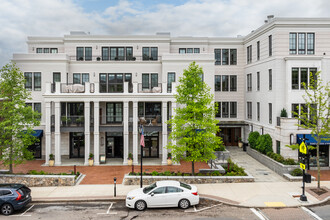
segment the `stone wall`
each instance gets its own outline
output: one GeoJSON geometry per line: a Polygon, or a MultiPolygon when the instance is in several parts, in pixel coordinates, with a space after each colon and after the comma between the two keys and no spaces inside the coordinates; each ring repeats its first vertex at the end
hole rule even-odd
{"type": "Polygon", "coordinates": [[[252,157],[261,163],[266,166],[270,169],[282,176],[286,173],[290,173],[295,169],[301,167],[298,165],[284,165],[272,159],[265,155],[264,155],[257,151],[249,147],[247,147],[247,153],[252,157]]]}
{"type": "MultiPolygon", "coordinates": [[[[202,184],[223,183],[231,183],[250,182],[254,182],[254,177],[249,175],[247,176],[143,176],[143,185],[149,185],[157,181],[166,180],[174,180],[179,181],[190,184],[202,184]]],[[[139,185],[140,183],[140,176],[133,176],[125,175],[123,182],[123,185],[139,185]]]]}
{"type": "Polygon", "coordinates": [[[75,179],[75,175],[19,175],[1,174],[0,177],[0,183],[20,183],[30,187],[55,186],[74,186],[76,182],[75,179]]]}

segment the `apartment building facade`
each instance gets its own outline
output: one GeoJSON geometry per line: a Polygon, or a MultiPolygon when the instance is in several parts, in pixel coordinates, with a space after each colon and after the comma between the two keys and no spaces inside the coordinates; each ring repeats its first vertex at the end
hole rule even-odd
{"type": "MultiPolygon", "coordinates": [[[[298,153],[284,146],[296,142],[299,135],[311,133],[296,126],[297,121],[290,113],[298,105],[303,105],[301,82],[308,82],[308,72],[322,71],[321,77],[328,81],[330,43],[327,39],[330,35],[330,19],[278,18],[269,17],[261,27],[244,37],[240,36],[231,38],[215,37],[171,37],[169,33],[160,33],[150,36],[108,36],[92,35],[81,32],[73,32],[63,37],[28,37],[28,54],[14,54],[13,59],[24,73],[27,80],[26,88],[32,91],[32,100],[28,104],[42,113],[41,124],[36,130],[41,141],[35,148],[36,157],[45,158],[47,165],[50,153],[55,153],[55,165],[62,165],[62,159],[82,158],[87,166],[89,152],[94,154],[95,165],[99,164],[100,155],[104,155],[110,163],[116,159],[122,164],[127,164],[128,153],[133,153],[133,161],[137,165],[139,154],[139,126],[143,125],[145,133],[145,147],[142,154],[143,158],[160,158],[161,164],[166,164],[168,135],[170,131],[166,122],[175,112],[175,87],[185,68],[194,61],[204,69],[204,80],[211,88],[215,100],[219,105],[219,111],[216,116],[225,145],[237,146],[238,138],[246,140],[250,131],[257,131],[270,134],[273,139],[273,149],[284,156],[296,158],[298,153]],[[284,107],[289,114],[289,118],[279,118],[280,112],[284,107]]],[[[324,159],[324,166],[329,166],[329,148],[326,143],[322,148],[324,159]]]]}

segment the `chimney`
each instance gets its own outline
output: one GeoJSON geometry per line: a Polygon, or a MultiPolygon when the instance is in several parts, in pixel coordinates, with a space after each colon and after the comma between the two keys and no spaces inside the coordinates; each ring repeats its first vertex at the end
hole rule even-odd
{"type": "Polygon", "coordinates": [[[267,18],[268,22],[274,18],[274,15],[268,15],[267,18]]]}

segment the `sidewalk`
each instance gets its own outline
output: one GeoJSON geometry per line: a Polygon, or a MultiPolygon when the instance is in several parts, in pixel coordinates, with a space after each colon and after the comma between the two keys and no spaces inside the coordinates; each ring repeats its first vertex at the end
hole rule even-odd
{"type": "MultiPolygon", "coordinates": [[[[253,183],[233,183],[211,184],[201,184],[197,185],[199,196],[218,200],[226,204],[247,207],[279,207],[283,206],[287,207],[302,206],[320,203],[321,201],[306,192],[308,202],[302,202],[298,199],[302,192],[301,188],[302,182],[255,182],[253,183]]],[[[125,199],[127,193],[133,189],[139,188],[139,185],[128,186],[120,184],[116,184],[116,191],[117,197],[114,197],[114,185],[80,185],[69,187],[31,187],[32,191],[32,197],[34,202],[77,201],[107,201],[117,199],[125,199]]],[[[330,181],[322,181],[320,186],[330,188],[330,181]]],[[[316,187],[316,181],[310,184],[306,184],[306,187],[316,187]]]]}

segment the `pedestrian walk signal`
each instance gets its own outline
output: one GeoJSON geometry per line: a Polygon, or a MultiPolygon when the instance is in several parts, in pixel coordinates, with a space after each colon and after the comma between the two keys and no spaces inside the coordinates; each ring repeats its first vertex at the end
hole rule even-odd
{"type": "Polygon", "coordinates": [[[305,170],[306,166],[304,165],[306,164],[300,163],[300,168],[304,170],[305,170]]]}
{"type": "Polygon", "coordinates": [[[304,142],[302,142],[299,147],[299,151],[304,154],[307,154],[307,148],[304,142]]]}

